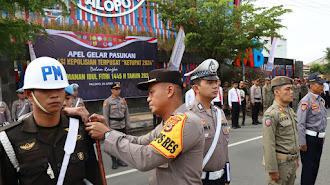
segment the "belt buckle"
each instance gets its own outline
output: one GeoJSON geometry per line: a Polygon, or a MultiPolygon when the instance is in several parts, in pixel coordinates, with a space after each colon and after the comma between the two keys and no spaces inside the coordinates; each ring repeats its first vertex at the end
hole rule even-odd
{"type": "Polygon", "coordinates": [[[293,156],[291,154],[287,154],[287,160],[289,161],[293,160],[293,156]]]}
{"type": "Polygon", "coordinates": [[[214,178],[213,176],[214,180],[220,179],[221,177],[221,170],[213,172],[214,176],[214,178]]]}

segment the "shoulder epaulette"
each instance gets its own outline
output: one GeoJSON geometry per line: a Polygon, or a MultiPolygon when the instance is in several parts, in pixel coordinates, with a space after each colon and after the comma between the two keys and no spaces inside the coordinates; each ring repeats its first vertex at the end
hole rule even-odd
{"type": "Polygon", "coordinates": [[[8,129],[16,126],[22,123],[23,121],[24,120],[19,120],[19,121],[12,123],[3,127],[0,127],[0,132],[3,131],[7,130],[8,129]]]}

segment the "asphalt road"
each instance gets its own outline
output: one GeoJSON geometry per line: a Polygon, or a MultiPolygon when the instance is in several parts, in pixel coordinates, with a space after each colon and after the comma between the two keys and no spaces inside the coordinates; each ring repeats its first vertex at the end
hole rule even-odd
{"type": "MultiPolygon", "coordinates": [[[[262,125],[252,125],[250,116],[246,121],[246,126],[239,129],[231,129],[229,145],[229,155],[231,166],[231,185],[263,185],[267,184],[267,178],[268,176],[261,163],[263,154],[262,143],[262,125]]],[[[148,183],[149,172],[141,172],[129,167],[120,167],[116,170],[111,170],[111,157],[104,153],[103,156],[104,163],[107,180],[108,185],[147,185],[148,183]]],[[[330,166],[330,139],[327,137],[324,145],[318,177],[316,183],[318,185],[330,185],[330,180],[326,176],[330,174],[327,170],[330,166]]],[[[295,184],[296,185],[300,184],[301,167],[299,167],[295,184]]],[[[328,124],[330,117],[330,110],[328,110],[328,124]]],[[[327,128],[327,133],[330,133],[330,125],[327,128]]]]}

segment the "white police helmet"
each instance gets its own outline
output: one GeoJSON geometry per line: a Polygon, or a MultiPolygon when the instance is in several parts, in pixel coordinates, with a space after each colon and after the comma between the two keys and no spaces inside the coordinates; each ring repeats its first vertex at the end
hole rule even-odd
{"type": "Polygon", "coordinates": [[[24,84],[23,89],[59,89],[67,87],[69,85],[66,72],[62,64],[55,59],[50,57],[39,57],[31,62],[28,66],[25,73],[24,80],[24,84]]]}
{"type": "Polygon", "coordinates": [[[214,59],[208,59],[204,61],[199,65],[199,66],[192,71],[185,74],[183,75],[186,76],[191,76],[190,78],[191,82],[192,80],[200,78],[206,80],[218,80],[217,72],[219,65],[219,63],[214,59]]]}

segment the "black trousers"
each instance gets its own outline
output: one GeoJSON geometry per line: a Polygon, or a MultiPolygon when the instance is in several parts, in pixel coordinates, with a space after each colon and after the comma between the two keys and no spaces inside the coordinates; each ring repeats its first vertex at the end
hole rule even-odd
{"type": "Polygon", "coordinates": [[[203,185],[225,185],[225,183],[224,178],[225,180],[224,174],[220,179],[214,180],[210,180],[206,179],[202,180],[203,185]]]}
{"type": "Polygon", "coordinates": [[[232,109],[231,113],[232,117],[232,127],[236,127],[238,126],[238,122],[240,109],[240,104],[237,102],[232,102],[232,109]]]}
{"type": "Polygon", "coordinates": [[[314,185],[317,177],[319,166],[323,148],[323,138],[319,138],[307,135],[306,136],[307,151],[306,152],[300,151],[302,165],[301,184],[302,185],[314,185]]]}
{"type": "Polygon", "coordinates": [[[258,123],[258,116],[261,104],[260,102],[255,102],[255,104],[256,105],[252,106],[252,119],[253,123],[258,123]]]}
{"type": "Polygon", "coordinates": [[[245,123],[246,108],[246,101],[245,100],[240,103],[242,103],[241,107],[242,113],[242,125],[246,124],[245,123]]]}
{"type": "Polygon", "coordinates": [[[329,99],[329,91],[327,91],[326,90],[324,99],[325,101],[325,107],[328,108],[329,108],[329,102],[330,104],[329,99]]]}

